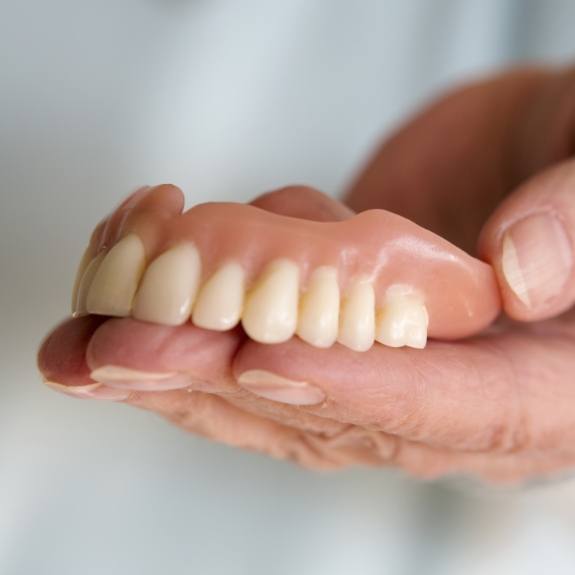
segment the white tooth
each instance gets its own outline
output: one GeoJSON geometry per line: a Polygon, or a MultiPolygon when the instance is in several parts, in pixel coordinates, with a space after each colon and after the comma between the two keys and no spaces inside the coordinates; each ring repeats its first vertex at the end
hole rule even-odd
{"type": "Polygon", "coordinates": [[[317,347],[323,348],[330,347],[337,339],[339,317],[340,295],[336,269],[328,266],[323,266],[318,268],[312,273],[307,291],[301,298],[297,330],[297,335],[306,342],[317,347]]]}
{"type": "Polygon", "coordinates": [[[427,311],[421,297],[412,290],[405,286],[393,286],[387,291],[385,303],[378,314],[376,336],[377,341],[391,347],[407,346],[421,349],[425,347],[427,338],[428,316],[427,311]]]}
{"type": "Polygon", "coordinates": [[[90,246],[87,247],[85,251],[79,264],[77,270],[73,287],[71,304],[72,302],[72,312],[74,316],[78,311],[78,295],[81,282],[85,272],[88,266],[92,261],[93,257],[90,246]]]}
{"type": "Polygon", "coordinates": [[[239,323],[242,311],[245,291],[245,274],[241,264],[230,262],[225,264],[215,272],[213,276],[202,286],[194,307],[192,320],[195,325],[203,328],[220,331],[232,329],[239,323]]]}
{"type": "Polygon", "coordinates": [[[406,345],[413,348],[422,349],[426,348],[427,338],[428,313],[423,305],[420,309],[423,311],[418,326],[414,325],[406,330],[406,345]]]}
{"type": "Polygon", "coordinates": [[[87,298],[87,310],[91,313],[123,317],[130,315],[133,298],[143,271],[145,263],[145,253],[143,244],[137,235],[129,234],[112,247],[103,259],[96,272],[89,290],[87,298]]]}
{"type": "Polygon", "coordinates": [[[338,342],[351,349],[357,351],[366,351],[373,345],[375,329],[375,297],[373,287],[370,281],[365,279],[360,279],[353,284],[343,303],[340,318],[338,342]]]}
{"type": "Polygon", "coordinates": [[[83,273],[78,286],[73,315],[75,318],[88,313],[87,306],[87,297],[95,275],[106,253],[101,252],[89,262],[83,273]]]}
{"type": "Polygon", "coordinates": [[[271,263],[258,280],[247,298],[242,316],[242,323],[245,330],[251,339],[263,343],[279,343],[290,339],[294,334],[297,323],[299,284],[299,267],[289,260],[281,259],[271,263]]]}
{"type": "Polygon", "coordinates": [[[146,270],[135,300],[133,316],[138,319],[150,322],[173,326],[180,325],[188,320],[197,291],[201,274],[201,260],[197,249],[194,244],[187,242],[175,246],[164,252],[153,261],[146,270]]]}

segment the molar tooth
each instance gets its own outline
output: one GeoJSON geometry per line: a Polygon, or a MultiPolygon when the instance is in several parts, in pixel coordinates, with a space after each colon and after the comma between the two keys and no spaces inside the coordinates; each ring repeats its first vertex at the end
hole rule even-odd
{"type": "Polygon", "coordinates": [[[231,329],[239,323],[242,311],[245,291],[245,273],[241,265],[235,262],[228,262],[218,269],[202,287],[194,307],[192,318],[193,323],[200,327],[208,329],[222,331],[231,329]]]}
{"type": "Polygon", "coordinates": [[[257,282],[247,298],[242,318],[243,327],[247,333],[253,340],[263,343],[278,343],[286,341],[292,337],[295,331],[297,322],[299,283],[299,267],[294,263],[285,259],[281,259],[271,262],[257,282]]]}
{"type": "Polygon", "coordinates": [[[388,292],[385,304],[378,314],[376,336],[378,342],[391,347],[407,346],[421,349],[425,347],[427,339],[428,316],[427,311],[420,297],[413,292],[393,290],[393,285],[388,292]]]}
{"type": "Polygon", "coordinates": [[[197,291],[201,273],[201,260],[197,249],[193,243],[187,242],[175,246],[165,251],[150,264],[145,273],[135,300],[133,316],[138,319],[150,322],[174,326],[183,324],[188,320],[197,291]]]}
{"type": "Polygon", "coordinates": [[[132,307],[132,301],[142,274],[145,263],[145,253],[143,244],[136,234],[129,234],[112,247],[103,259],[96,272],[87,295],[87,310],[91,313],[123,317],[129,315],[132,307]]]}
{"type": "Polygon", "coordinates": [[[338,342],[347,347],[356,351],[366,351],[373,345],[375,329],[375,296],[372,284],[368,279],[360,279],[353,284],[343,303],[340,318],[338,342]]]}
{"type": "Polygon", "coordinates": [[[301,299],[297,331],[297,335],[306,342],[317,347],[324,348],[330,347],[337,339],[339,317],[340,295],[336,269],[328,266],[323,266],[316,269],[311,276],[308,289],[301,299]]]}
{"type": "Polygon", "coordinates": [[[73,314],[72,314],[75,318],[88,313],[87,306],[87,297],[95,275],[106,253],[101,252],[90,261],[86,267],[82,275],[78,285],[73,314]]]}

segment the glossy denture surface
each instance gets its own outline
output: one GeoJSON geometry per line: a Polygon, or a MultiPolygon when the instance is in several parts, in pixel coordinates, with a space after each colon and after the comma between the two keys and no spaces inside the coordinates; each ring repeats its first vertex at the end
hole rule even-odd
{"type": "Polygon", "coordinates": [[[360,351],[369,348],[374,339],[388,345],[424,347],[427,334],[437,338],[457,338],[477,332],[490,323],[499,312],[499,297],[491,267],[472,257],[436,235],[395,214],[379,210],[368,211],[340,222],[316,222],[277,215],[249,205],[226,203],[200,204],[181,214],[183,203],[176,199],[172,187],[169,195],[156,191],[126,214],[106,239],[95,233],[75,294],[76,311],[135,317],[148,321],[177,325],[191,318],[197,325],[210,329],[231,329],[241,320],[249,336],[268,343],[283,341],[295,333],[313,345],[325,348],[336,341],[360,351]]]}

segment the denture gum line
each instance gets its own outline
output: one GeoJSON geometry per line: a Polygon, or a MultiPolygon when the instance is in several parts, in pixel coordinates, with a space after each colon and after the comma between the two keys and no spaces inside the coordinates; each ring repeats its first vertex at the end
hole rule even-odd
{"type": "Polygon", "coordinates": [[[493,268],[431,232],[398,215],[384,210],[369,210],[337,221],[314,221],[273,213],[252,205],[229,203],[199,204],[184,211],[184,194],[172,185],[139,190],[96,227],[78,272],[73,295],[73,312],[133,318],[174,327],[189,322],[208,330],[226,331],[240,324],[251,339],[268,344],[285,342],[295,335],[315,347],[326,348],[337,342],[353,350],[366,351],[377,341],[387,346],[424,348],[427,337],[452,340],[479,333],[497,317],[502,307],[493,268]]]}
{"type": "Polygon", "coordinates": [[[83,259],[73,297],[73,315],[95,314],[119,317],[129,317],[163,325],[178,326],[191,320],[197,327],[220,331],[230,330],[241,323],[248,336],[255,341],[268,344],[285,342],[295,335],[315,347],[326,348],[337,342],[355,351],[367,351],[375,341],[391,347],[425,348],[429,319],[423,296],[419,291],[405,284],[391,284],[377,302],[373,280],[366,276],[359,276],[350,281],[342,294],[337,267],[322,264],[309,272],[306,285],[302,287],[300,266],[287,258],[272,259],[249,285],[241,262],[231,260],[221,262],[206,279],[202,274],[202,257],[194,242],[183,241],[169,248],[146,265],[145,247],[136,233],[130,233],[117,242],[108,252],[83,259]]]}

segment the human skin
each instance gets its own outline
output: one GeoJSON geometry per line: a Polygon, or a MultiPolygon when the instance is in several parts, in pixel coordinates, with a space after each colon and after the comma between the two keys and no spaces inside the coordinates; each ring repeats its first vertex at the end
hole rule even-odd
{"type": "Polygon", "coordinates": [[[179,426],[213,439],[294,460],[309,467],[331,468],[354,464],[396,466],[424,478],[464,473],[501,483],[569,470],[575,462],[575,352],[575,276],[572,265],[575,230],[575,76],[573,71],[518,70],[462,88],[433,104],[381,147],[346,197],[345,206],[305,188],[267,194],[254,203],[271,212],[307,219],[339,219],[353,211],[382,208],[401,214],[493,264],[507,317],[483,333],[461,341],[430,341],[425,350],[398,349],[376,346],[360,354],[337,344],[328,349],[317,349],[294,338],[279,345],[262,345],[249,340],[239,329],[221,333],[203,330],[189,324],[174,327],[153,325],[128,318],[110,319],[89,316],[67,321],[53,332],[41,348],[39,363],[42,374],[60,390],[78,397],[112,399],[160,413],[179,426]],[[118,366],[137,371],[123,371],[105,366],[118,366]]]}

